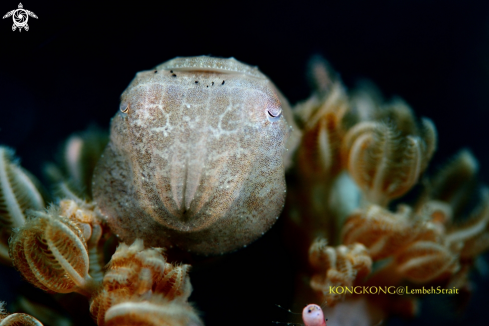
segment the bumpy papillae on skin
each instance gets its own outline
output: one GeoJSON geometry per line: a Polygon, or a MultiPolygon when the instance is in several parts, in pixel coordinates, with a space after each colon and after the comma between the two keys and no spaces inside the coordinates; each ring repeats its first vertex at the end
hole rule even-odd
{"type": "Polygon", "coordinates": [[[279,216],[285,201],[285,186],[283,158],[289,126],[281,114],[281,108],[276,89],[267,78],[256,69],[232,59],[198,58],[177,58],[148,71],[138,73],[121,98],[121,109],[112,120],[110,141],[95,170],[94,179],[94,197],[113,231],[126,243],[138,238],[144,239],[147,246],[164,247],[177,246],[183,249],[204,254],[216,254],[231,251],[250,243],[269,229],[279,216]]]}
{"type": "Polygon", "coordinates": [[[161,249],[144,249],[143,241],[138,239],[130,246],[122,244],[118,247],[107,267],[102,284],[102,289],[91,299],[90,311],[99,326],[111,324],[116,321],[147,320],[143,325],[158,325],[158,319],[162,325],[166,325],[165,321],[171,325],[180,325],[179,321],[171,323],[171,319],[168,315],[171,307],[175,307],[184,315],[175,314],[174,319],[182,318],[186,320],[198,320],[196,314],[188,304],[187,300],[191,292],[191,287],[188,275],[189,265],[174,265],[166,262],[161,249]],[[120,311],[116,305],[121,305],[126,307],[120,311]],[[120,320],[121,315],[126,316],[120,320]],[[109,323],[109,319],[113,321],[109,323]]]}
{"type": "Polygon", "coordinates": [[[372,265],[372,261],[364,245],[356,243],[348,246],[341,245],[337,247],[327,246],[326,239],[317,239],[311,246],[309,253],[309,260],[311,265],[315,270],[310,282],[311,288],[318,293],[321,298],[329,305],[334,305],[345,297],[346,293],[330,293],[330,287],[351,287],[356,280],[361,280],[370,273],[372,265]]]}

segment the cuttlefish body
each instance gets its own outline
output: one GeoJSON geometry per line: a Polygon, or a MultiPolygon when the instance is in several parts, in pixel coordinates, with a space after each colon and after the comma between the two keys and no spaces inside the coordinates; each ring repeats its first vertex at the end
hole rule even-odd
{"type": "Polygon", "coordinates": [[[112,120],[110,141],[95,170],[93,189],[94,197],[112,230],[124,241],[129,242],[142,237],[146,246],[175,247],[202,254],[216,254],[231,251],[249,244],[267,231],[277,219],[283,207],[285,198],[284,153],[290,128],[281,109],[288,110],[280,101],[282,97],[271,81],[256,68],[244,64],[232,58],[226,59],[203,57],[175,58],[158,66],[154,70],[139,72],[121,97],[120,110],[112,120]]]}

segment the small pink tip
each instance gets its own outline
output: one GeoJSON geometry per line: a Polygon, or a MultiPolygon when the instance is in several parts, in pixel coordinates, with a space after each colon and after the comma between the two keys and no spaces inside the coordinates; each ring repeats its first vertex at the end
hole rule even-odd
{"type": "Polygon", "coordinates": [[[303,310],[302,315],[305,326],[326,326],[326,323],[323,312],[320,306],[319,306],[315,304],[308,304],[303,310]]]}

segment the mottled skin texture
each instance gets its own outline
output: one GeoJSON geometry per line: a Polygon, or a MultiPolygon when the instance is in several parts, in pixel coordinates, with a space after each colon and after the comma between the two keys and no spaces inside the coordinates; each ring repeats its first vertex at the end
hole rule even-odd
{"type": "Polygon", "coordinates": [[[112,120],[110,141],[95,170],[93,189],[94,197],[113,231],[128,243],[140,237],[147,246],[176,247],[202,254],[219,254],[242,247],[258,238],[272,226],[282,210],[285,198],[284,159],[285,145],[290,128],[283,116],[278,92],[270,80],[256,68],[241,63],[234,59],[221,59],[208,57],[175,58],[151,70],[138,73],[121,97],[121,109],[112,120]]]}

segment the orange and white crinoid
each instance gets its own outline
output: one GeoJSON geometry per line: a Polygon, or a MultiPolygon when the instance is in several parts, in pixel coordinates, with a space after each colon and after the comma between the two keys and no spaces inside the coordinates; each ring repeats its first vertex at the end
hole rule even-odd
{"type": "MultiPolygon", "coordinates": [[[[172,59],[151,70],[138,73],[121,97],[120,107],[111,123],[110,134],[93,128],[68,138],[58,163],[46,165],[45,172],[54,185],[51,195],[34,176],[20,166],[11,149],[0,145],[0,261],[16,268],[27,281],[63,302],[63,295],[75,292],[85,299],[86,311],[99,326],[136,325],[199,326],[204,324],[189,299],[192,289],[189,273],[192,265],[197,270],[219,256],[245,247],[260,237],[284,214],[284,240],[293,255],[298,286],[294,304],[301,307],[313,301],[325,306],[332,325],[340,318],[353,318],[344,324],[373,325],[395,313],[410,318],[418,312],[418,296],[369,296],[352,288],[408,285],[414,288],[433,285],[459,288],[469,293],[469,273],[479,255],[489,248],[489,191],[482,186],[480,206],[465,218],[476,184],[477,160],[465,149],[435,176],[423,177],[438,142],[435,124],[427,118],[416,119],[410,107],[399,98],[386,103],[372,84],[349,93],[323,59],[315,58],[311,63],[314,91],[311,97],[292,108],[272,82],[256,68],[234,60],[202,56],[172,59]],[[404,203],[401,196],[410,193],[416,198],[404,203]]],[[[21,308],[35,317],[18,314],[8,315],[0,308],[0,325],[11,325],[21,319],[28,325],[51,324],[62,317],[45,307],[37,309],[35,304],[23,304],[21,308]]],[[[302,312],[305,326],[326,326],[321,305],[309,304],[302,312]]],[[[3,17],[14,16],[14,28],[27,28],[27,15],[35,15],[19,7],[3,17]]]]}

